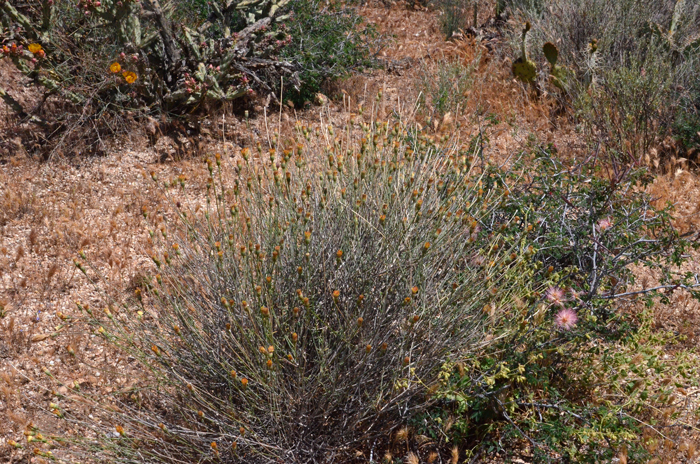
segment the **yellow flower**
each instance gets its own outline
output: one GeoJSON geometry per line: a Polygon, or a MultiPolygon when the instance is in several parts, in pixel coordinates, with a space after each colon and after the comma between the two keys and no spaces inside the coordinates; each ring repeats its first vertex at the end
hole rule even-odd
{"type": "Polygon", "coordinates": [[[110,72],[115,73],[115,74],[120,72],[121,71],[121,67],[119,63],[117,62],[115,62],[111,64],[109,68],[110,70],[110,72]]]}
{"type": "Polygon", "coordinates": [[[131,84],[135,82],[137,78],[137,76],[134,72],[130,71],[126,71],[122,74],[127,83],[131,84]]]}
{"type": "Polygon", "coordinates": [[[28,50],[32,53],[35,54],[42,50],[42,46],[40,44],[36,43],[33,43],[28,46],[28,50]]]}

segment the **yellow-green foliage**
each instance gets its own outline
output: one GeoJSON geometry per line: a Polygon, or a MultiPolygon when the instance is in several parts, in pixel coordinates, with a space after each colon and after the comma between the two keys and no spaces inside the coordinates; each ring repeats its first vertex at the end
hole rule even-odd
{"type": "Polygon", "coordinates": [[[526,42],[527,34],[531,27],[530,22],[527,22],[522,32],[521,47],[521,56],[513,62],[512,71],[515,77],[525,83],[534,83],[537,75],[536,64],[529,59],[526,48],[526,42]]]}

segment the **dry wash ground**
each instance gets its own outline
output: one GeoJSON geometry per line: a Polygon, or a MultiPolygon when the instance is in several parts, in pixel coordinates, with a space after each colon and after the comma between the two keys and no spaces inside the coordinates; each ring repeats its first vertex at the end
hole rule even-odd
{"type": "MultiPolygon", "coordinates": [[[[105,300],[102,290],[93,288],[72,264],[81,249],[109,280],[112,294],[120,298],[132,291],[135,277],[149,269],[149,242],[143,210],[157,216],[165,211],[162,199],[152,185],[148,172],[155,171],[163,180],[183,174],[188,178],[187,200],[193,204],[201,202],[207,171],[202,157],[219,150],[227,157],[235,157],[243,146],[266,135],[266,126],[278,126],[289,135],[297,119],[312,127],[331,121],[339,123],[357,112],[360,105],[370,106],[381,89],[380,111],[387,115],[393,111],[426,124],[424,111],[415,107],[419,92],[417,75],[431,71],[448,57],[470,63],[480,55],[474,84],[465,96],[465,107],[460,113],[432,123],[436,132],[451,130],[459,123],[465,138],[482,130],[491,141],[487,153],[495,159],[504,159],[533,140],[556,143],[564,154],[574,157],[584,154],[586,145],[568,123],[553,124],[547,99],[532,101],[525,90],[510,78],[508,61],[498,51],[497,38],[486,46],[468,41],[443,42],[435,12],[409,10],[404,7],[365,7],[362,14],[382,31],[393,35],[382,55],[388,69],[350,78],[336,89],[342,97],[298,114],[290,109],[268,108],[272,115],[265,121],[264,111],[258,111],[249,126],[231,116],[212,119],[205,153],[178,162],[167,159],[168,139],[148,148],[141,137],[114,143],[107,156],[70,159],[55,157],[46,164],[29,158],[20,145],[0,161],[0,300],[5,315],[0,321],[0,418],[0,458],[0,462],[27,462],[38,459],[4,445],[9,440],[22,441],[22,432],[30,422],[51,426],[48,406],[55,394],[68,392],[47,377],[47,369],[62,384],[80,384],[84,389],[98,393],[128,387],[139,378],[128,360],[105,348],[83,327],[70,322],[77,315],[76,300],[99,308],[105,300]],[[495,114],[488,125],[483,117],[495,114]]],[[[672,201],[678,206],[678,225],[683,231],[697,230],[700,223],[700,179],[691,172],[679,171],[661,176],[652,189],[661,202],[672,201]]],[[[690,344],[700,341],[700,309],[689,300],[679,297],[670,307],[657,309],[657,324],[686,334],[690,344]]],[[[20,100],[31,101],[31,94],[5,63],[0,63],[0,81],[12,83],[10,89],[20,100]]],[[[12,142],[13,121],[7,108],[0,105],[1,142],[12,142]]]]}

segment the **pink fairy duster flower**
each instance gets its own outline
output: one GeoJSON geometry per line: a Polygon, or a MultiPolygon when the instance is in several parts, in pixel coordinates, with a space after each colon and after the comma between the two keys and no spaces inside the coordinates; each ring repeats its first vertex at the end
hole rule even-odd
{"type": "Polygon", "coordinates": [[[550,287],[546,292],[546,298],[552,303],[559,306],[563,306],[563,303],[566,301],[565,292],[563,289],[556,287],[550,287]]]}
{"type": "Polygon", "coordinates": [[[571,297],[573,300],[582,301],[580,296],[582,292],[579,292],[575,290],[572,288],[569,289],[569,295],[570,293],[571,297]]]}
{"type": "Polygon", "coordinates": [[[597,226],[600,232],[603,232],[608,229],[612,227],[613,223],[611,218],[607,217],[607,218],[600,219],[597,224],[597,226]]]}
{"type": "Polygon", "coordinates": [[[555,317],[555,322],[557,326],[561,329],[566,330],[570,330],[577,324],[578,318],[573,309],[566,308],[559,311],[555,317]]]}

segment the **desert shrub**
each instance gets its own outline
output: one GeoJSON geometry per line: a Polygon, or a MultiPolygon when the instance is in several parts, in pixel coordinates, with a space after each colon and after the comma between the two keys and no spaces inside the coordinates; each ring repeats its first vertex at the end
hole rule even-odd
{"type": "Polygon", "coordinates": [[[697,156],[700,151],[700,84],[697,80],[689,89],[687,93],[680,99],[678,115],[674,122],[673,133],[686,149],[691,150],[696,149],[696,162],[700,162],[700,157],[697,156]]]}
{"type": "Polygon", "coordinates": [[[477,28],[478,22],[477,11],[478,3],[471,0],[435,0],[432,5],[441,11],[440,20],[441,30],[447,39],[451,38],[455,32],[463,31],[472,26],[477,28]]]}
{"type": "MultiPolygon", "coordinates": [[[[526,45],[530,56],[540,70],[538,78],[539,86],[561,96],[577,110],[577,116],[597,138],[602,135],[609,150],[618,152],[628,159],[637,160],[673,126],[674,121],[682,116],[677,104],[689,95],[700,57],[700,9],[695,2],[669,0],[651,3],[637,0],[610,2],[598,0],[577,0],[570,2],[545,2],[541,5],[512,4],[510,9],[521,24],[528,20],[532,26],[526,45]],[[563,84],[559,89],[550,85],[549,66],[542,52],[545,42],[551,42],[558,48],[563,84]],[[629,97],[642,100],[630,102],[629,97]]],[[[512,31],[513,50],[520,50],[521,25],[512,31]]]]}
{"type": "Polygon", "coordinates": [[[373,27],[364,23],[363,19],[351,7],[342,8],[323,5],[317,0],[292,0],[289,8],[292,15],[287,23],[287,30],[292,39],[290,46],[284,48],[281,54],[283,58],[299,64],[299,79],[302,84],[296,88],[288,87],[288,94],[295,104],[301,105],[308,101],[313,101],[315,93],[320,91],[323,84],[331,80],[347,76],[351,72],[374,66],[372,55],[372,48],[376,48],[377,33],[373,27]]]}
{"type": "Polygon", "coordinates": [[[479,54],[472,62],[466,64],[459,58],[446,59],[433,66],[423,62],[418,74],[418,89],[420,93],[419,102],[429,121],[435,121],[439,123],[447,113],[456,114],[460,108],[464,109],[467,98],[467,93],[471,88],[474,82],[474,74],[480,58],[479,54]]]}
{"type": "Polygon", "coordinates": [[[624,66],[605,71],[603,89],[589,93],[583,91],[577,98],[575,104],[578,115],[596,130],[605,141],[605,145],[623,154],[626,159],[638,160],[669,131],[676,116],[674,106],[678,97],[672,90],[673,82],[673,73],[671,63],[659,61],[655,52],[659,52],[659,44],[650,43],[641,57],[630,57],[624,66]]]}
{"type": "MultiPolygon", "coordinates": [[[[436,400],[428,393],[446,362],[456,362],[513,330],[516,307],[508,303],[531,289],[525,279],[529,251],[518,243],[503,243],[493,230],[512,219],[497,212],[505,191],[496,173],[485,177],[466,150],[449,143],[440,147],[421,134],[394,123],[347,128],[358,136],[329,127],[319,134],[299,126],[297,140],[255,154],[246,148],[236,160],[217,156],[208,160],[211,175],[206,207],[198,212],[177,205],[177,190],[186,187],[185,179],[155,180],[173,200],[176,220],[153,219],[151,234],[160,251],[152,257],[159,270],[131,302],[98,312],[82,306],[96,332],[141,362],[154,381],[138,390],[153,408],[144,408],[128,394],[111,396],[117,407],[95,412],[104,425],[93,423],[102,460],[122,462],[170,462],[176,456],[185,461],[270,462],[316,462],[340,458],[372,440],[382,439],[394,428],[428,407],[436,400]]],[[[66,402],[60,409],[65,418],[83,421],[66,402]]],[[[97,277],[83,258],[75,264],[91,278],[97,277]]]]}
{"type": "MultiPolygon", "coordinates": [[[[151,225],[156,270],[126,303],[112,302],[104,312],[80,305],[95,333],[139,361],[149,376],[136,387],[97,399],[90,421],[71,403],[75,396],[59,396],[49,407],[62,418],[93,429],[94,437],[53,454],[82,451],[110,462],[171,462],[176,458],[187,461],[304,462],[340,459],[370,443],[379,442],[404,423],[444,444],[446,438],[463,446],[503,452],[503,443],[525,439],[539,462],[556,456],[601,462],[625,449],[632,459],[643,455],[664,438],[647,427],[660,419],[649,411],[667,411],[671,428],[688,423],[673,389],[697,384],[697,367],[682,349],[669,358],[661,353],[679,337],[654,331],[648,315],[622,310],[623,300],[639,297],[651,303],[681,289],[697,292],[698,276],[673,272],[687,257],[687,246],[670,225],[669,209],[656,210],[642,188],[652,178],[643,171],[604,172],[596,159],[576,166],[561,165],[552,146],[521,154],[508,168],[489,165],[475,152],[445,139],[440,144],[399,124],[365,124],[343,130],[298,128],[298,138],[266,151],[245,149],[234,159],[216,156],[207,160],[210,175],[206,206],[193,209],[181,205],[178,190],[188,188],[185,177],[154,181],[173,202],[173,211],[162,215],[143,210],[151,225]],[[658,287],[635,287],[634,267],[650,268],[662,275],[658,287]]],[[[90,279],[100,280],[83,253],[75,265],[90,279]]]]}
{"type": "Polygon", "coordinates": [[[566,462],[607,462],[623,450],[632,460],[651,455],[673,428],[655,434],[653,424],[676,425],[675,432],[692,421],[694,408],[684,409],[683,400],[672,396],[676,388],[687,389],[697,384],[697,367],[687,351],[679,350],[672,356],[664,356],[665,348],[682,337],[653,330],[652,316],[643,312],[624,311],[625,301],[638,296],[649,304],[668,300],[668,290],[685,289],[697,294],[698,276],[672,272],[684,261],[689,244],[684,242],[670,224],[669,211],[652,208],[652,198],[641,189],[652,178],[643,171],[601,175],[594,162],[566,168],[554,156],[554,148],[538,148],[536,159],[528,159],[526,176],[509,182],[511,193],[499,209],[505,216],[521,218],[498,231],[506,244],[520,242],[533,247],[528,279],[533,288],[545,288],[523,303],[519,329],[460,364],[446,364],[438,394],[444,402],[414,422],[421,432],[439,438],[442,434],[479,452],[515,453],[511,440],[522,440],[537,462],[547,462],[555,456],[566,462]],[[635,274],[641,268],[662,271],[658,288],[635,287],[635,274]]]}
{"type": "MultiPolygon", "coordinates": [[[[348,9],[321,8],[318,2],[269,0],[247,4],[211,2],[168,2],[161,5],[156,1],[86,0],[76,4],[44,0],[39,5],[29,4],[15,7],[11,1],[0,4],[0,15],[5,26],[0,39],[4,56],[48,95],[58,96],[65,106],[65,112],[86,127],[100,127],[109,131],[109,118],[164,114],[189,119],[212,108],[260,94],[270,94],[274,101],[279,95],[280,83],[284,78],[286,89],[302,93],[313,92],[324,79],[333,79],[367,63],[368,51],[359,27],[359,17],[348,9]],[[329,48],[337,48],[337,54],[328,53],[329,48]]],[[[48,112],[28,115],[49,133],[60,133],[53,120],[59,116],[48,112]]],[[[19,105],[10,95],[3,92],[3,98],[15,108],[19,105]]],[[[29,110],[20,106],[19,111],[26,117],[29,110]]]]}

